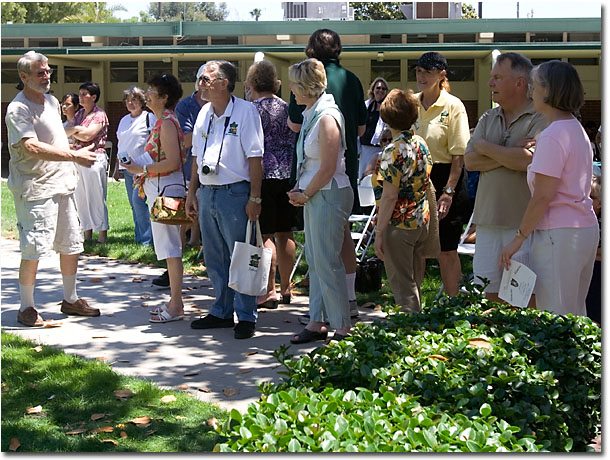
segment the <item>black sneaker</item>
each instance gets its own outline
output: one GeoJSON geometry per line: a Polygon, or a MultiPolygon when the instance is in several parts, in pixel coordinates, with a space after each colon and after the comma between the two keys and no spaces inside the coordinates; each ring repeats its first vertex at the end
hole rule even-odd
{"type": "Polygon", "coordinates": [[[235,326],[234,331],[235,331],[234,335],[235,339],[245,339],[250,338],[254,335],[255,331],[255,323],[248,321],[239,321],[237,325],[235,326]]]}
{"type": "Polygon", "coordinates": [[[234,323],[233,318],[227,318],[225,319],[217,317],[211,314],[205,316],[191,322],[190,327],[194,329],[202,329],[223,328],[227,328],[234,327],[234,323]]]}
{"type": "Polygon", "coordinates": [[[163,274],[156,278],[152,280],[152,284],[157,286],[164,287],[168,287],[170,286],[169,273],[167,269],[163,274]]]}

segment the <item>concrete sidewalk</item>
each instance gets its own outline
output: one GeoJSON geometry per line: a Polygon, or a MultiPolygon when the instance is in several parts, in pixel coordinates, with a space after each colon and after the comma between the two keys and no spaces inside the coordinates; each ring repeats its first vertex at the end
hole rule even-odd
{"type": "MultiPolygon", "coordinates": [[[[103,358],[118,372],[151,380],[162,386],[176,389],[179,385],[188,384],[188,391],[199,399],[217,403],[225,409],[235,408],[243,412],[249,403],[259,399],[257,382],[280,381],[277,371],[281,369],[272,353],[282,345],[290,345],[289,338],[303,329],[297,317],[307,312],[308,297],[295,295],[290,306],[281,305],[277,310],[260,310],[255,337],[244,340],[234,340],[232,329],[192,330],[189,322],[207,313],[214,300],[211,284],[207,277],[184,275],[183,295],[185,307],[185,320],[157,325],[149,322],[149,310],[160,306],[169,299],[169,289],[159,289],[150,282],[164,271],[160,268],[95,256],[82,255],[79,264],[77,290],[80,297],[86,298],[91,306],[101,309],[101,316],[93,318],[68,316],[59,311],[63,294],[58,256],[40,261],[35,293],[36,306],[43,319],[61,322],[62,326],[54,328],[27,328],[16,321],[19,303],[18,269],[20,257],[18,241],[1,238],[1,325],[4,330],[89,359],[103,358]]],[[[360,308],[360,321],[367,322],[385,316],[384,312],[360,308]]],[[[308,352],[324,342],[291,346],[290,353],[297,355],[308,352]]]]}

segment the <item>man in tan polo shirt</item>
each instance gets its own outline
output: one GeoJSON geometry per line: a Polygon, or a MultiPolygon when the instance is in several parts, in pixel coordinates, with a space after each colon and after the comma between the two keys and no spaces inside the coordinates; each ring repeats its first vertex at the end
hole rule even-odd
{"type": "MultiPolygon", "coordinates": [[[[536,113],[528,93],[532,65],[529,59],[518,53],[509,52],[500,55],[492,69],[488,84],[492,93],[492,98],[499,106],[491,109],[482,115],[467,146],[464,159],[466,168],[471,171],[481,171],[476,197],[473,220],[477,229],[476,249],[473,264],[474,276],[487,278],[490,282],[485,291],[487,299],[501,302],[498,295],[502,272],[499,262],[501,248],[513,239],[531,196],[526,181],[526,172],[532,158],[536,136],[548,125],[542,115],[536,113]]],[[[528,265],[529,238],[512,259],[528,265]]]]}

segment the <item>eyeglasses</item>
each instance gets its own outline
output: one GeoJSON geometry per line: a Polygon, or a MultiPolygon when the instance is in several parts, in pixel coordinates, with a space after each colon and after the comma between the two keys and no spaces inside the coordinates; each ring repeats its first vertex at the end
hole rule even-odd
{"type": "Polygon", "coordinates": [[[385,87],[375,87],[374,89],[376,90],[387,91],[387,88],[385,87]]]}
{"type": "Polygon", "coordinates": [[[380,141],[380,143],[386,142],[389,143],[393,140],[390,138],[381,138],[380,141]]]}
{"type": "Polygon", "coordinates": [[[202,82],[207,86],[211,85],[214,82],[220,79],[221,78],[217,78],[211,79],[207,76],[203,75],[199,77],[199,81],[202,82]]]}
{"type": "Polygon", "coordinates": [[[158,94],[158,91],[150,88],[149,87],[146,91],[146,93],[154,93],[158,94]]]}
{"type": "Polygon", "coordinates": [[[41,78],[48,74],[50,76],[54,73],[53,69],[49,68],[47,69],[43,69],[37,72],[37,77],[41,78]]]}

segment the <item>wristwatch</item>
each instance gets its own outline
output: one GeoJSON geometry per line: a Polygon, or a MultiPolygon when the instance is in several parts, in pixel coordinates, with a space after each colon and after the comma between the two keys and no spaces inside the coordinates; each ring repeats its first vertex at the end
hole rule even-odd
{"type": "Polygon", "coordinates": [[[448,194],[446,195],[453,196],[455,193],[455,189],[454,189],[451,187],[447,187],[443,188],[443,193],[448,194]]]}
{"type": "Polygon", "coordinates": [[[257,204],[261,204],[262,202],[262,198],[258,197],[249,196],[249,201],[251,201],[257,204]]]}

